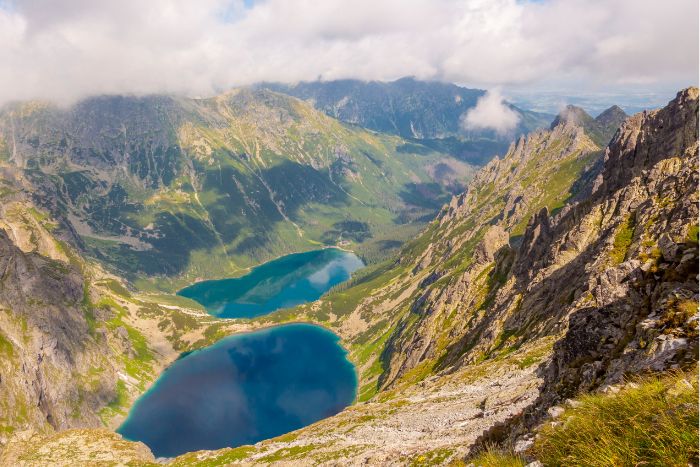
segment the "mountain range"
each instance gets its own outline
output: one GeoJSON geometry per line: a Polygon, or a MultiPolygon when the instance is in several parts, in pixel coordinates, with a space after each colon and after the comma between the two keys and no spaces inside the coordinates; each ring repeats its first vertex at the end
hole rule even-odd
{"type": "MultiPolygon", "coordinates": [[[[502,154],[487,161],[449,150],[485,139],[500,146],[500,136],[465,134],[458,121],[484,92],[408,79],[387,83],[332,82],[246,87],[210,99],[107,97],[87,99],[67,109],[44,103],[16,103],[0,110],[0,435],[2,465],[74,465],[94,461],[152,465],[156,460],[143,444],[125,441],[111,431],[158,373],[182,353],[208,345],[230,334],[290,322],[313,322],[338,333],[359,376],[358,401],[339,414],[286,435],[250,446],[186,454],[167,461],[169,465],[296,464],[498,465],[475,460],[482,450],[496,449],[520,459],[562,464],[552,440],[574,445],[568,429],[594,396],[609,402],[638,389],[626,382],[631,375],[676,373],[664,401],[697,395],[698,303],[698,88],[683,89],[665,108],[628,116],[615,105],[595,118],[571,105],[552,118],[520,110],[518,135],[502,154]],[[210,316],[196,303],[169,293],[194,279],[238,275],[248,266],[288,253],[322,245],[346,245],[365,257],[368,266],[317,301],[250,320],[223,320],[210,316]]],[[[668,408],[671,418],[687,412],[697,420],[697,404],[668,408]]]]}
{"type": "Polygon", "coordinates": [[[185,279],[236,274],[246,267],[291,251],[338,243],[350,245],[372,239],[380,250],[391,243],[387,238],[402,238],[401,229],[430,216],[462,188],[475,168],[446,153],[392,135],[372,132],[334,120],[300,100],[266,90],[238,89],[215,98],[200,100],[164,97],[101,97],[84,100],[66,109],[43,103],[25,103],[8,106],[0,113],[0,157],[14,172],[27,192],[58,221],[63,237],[129,277],[163,275],[185,279]]]}
{"type": "Polygon", "coordinates": [[[510,104],[505,104],[518,116],[518,122],[513,131],[503,134],[487,129],[467,129],[464,123],[464,116],[485,94],[484,90],[466,88],[449,83],[422,81],[409,77],[390,82],[347,80],[303,82],[292,85],[268,83],[259,86],[300,98],[310,103],[319,110],[341,121],[376,131],[398,135],[409,140],[415,140],[435,149],[447,150],[468,162],[480,165],[488,161],[496,153],[502,154],[506,151],[512,138],[541,127],[545,127],[552,121],[553,115],[524,110],[510,104]]]}

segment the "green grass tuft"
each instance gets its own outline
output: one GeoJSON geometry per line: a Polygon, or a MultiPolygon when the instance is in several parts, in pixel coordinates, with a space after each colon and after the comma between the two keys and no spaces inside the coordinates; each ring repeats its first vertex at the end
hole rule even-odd
{"type": "Polygon", "coordinates": [[[522,457],[515,455],[510,452],[501,449],[495,446],[487,446],[482,452],[475,457],[469,460],[469,464],[472,464],[477,467],[522,467],[527,464],[522,457]]]}
{"type": "Polygon", "coordinates": [[[236,448],[224,449],[218,451],[215,457],[199,459],[197,452],[185,454],[176,458],[172,463],[172,467],[188,466],[207,467],[214,467],[230,465],[231,463],[243,461],[252,454],[256,452],[256,448],[252,446],[241,446],[236,448]]]}
{"type": "Polygon", "coordinates": [[[0,334],[0,355],[2,355],[6,358],[12,358],[14,355],[14,347],[11,341],[5,337],[1,332],[0,334]]]}
{"type": "Polygon", "coordinates": [[[454,450],[446,448],[441,448],[423,453],[416,456],[411,459],[409,465],[412,467],[434,466],[441,465],[446,465],[447,461],[453,456],[454,450]]]}
{"type": "Polygon", "coordinates": [[[310,444],[308,445],[301,445],[278,449],[272,453],[260,459],[260,462],[265,463],[270,463],[282,461],[288,461],[294,459],[299,459],[305,457],[320,446],[316,444],[310,444]]]}
{"type": "MultiPolygon", "coordinates": [[[[103,408],[101,415],[108,415],[107,412],[111,411],[112,414],[125,414],[124,408],[128,403],[128,391],[124,382],[120,378],[117,382],[115,389],[115,396],[110,402],[107,407],[103,408]]],[[[103,424],[104,422],[104,416],[103,418],[103,424]]]]}
{"type": "Polygon", "coordinates": [[[698,461],[698,375],[696,370],[691,374],[675,373],[641,380],[613,395],[587,395],[580,398],[581,405],[567,409],[561,417],[562,425],[544,427],[533,449],[533,454],[546,465],[558,466],[565,465],[607,466],[618,465],[690,465],[698,461]]]}
{"type": "Polygon", "coordinates": [[[698,244],[699,238],[699,231],[700,229],[698,225],[691,225],[688,231],[687,237],[687,241],[690,243],[698,244]]]}
{"type": "Polygon", "coordinates": [[[633,238],[635,223],[634,216],[630,214],[625,218],[616,231],[613,244],[613,247],[609,255],[613,264],[621,264],[625,259],[630,245],[631,245],[633,238]]]}

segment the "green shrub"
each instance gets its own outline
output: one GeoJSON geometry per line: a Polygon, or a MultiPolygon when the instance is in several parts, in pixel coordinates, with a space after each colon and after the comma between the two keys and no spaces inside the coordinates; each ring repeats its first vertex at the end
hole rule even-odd
{"type": "Polygon", "coordinates": [[[699,226],[697,225],[691,225],[688,231],[687,238],[687,242],[691,243],[698,244],[699,234],[699,226]]]}

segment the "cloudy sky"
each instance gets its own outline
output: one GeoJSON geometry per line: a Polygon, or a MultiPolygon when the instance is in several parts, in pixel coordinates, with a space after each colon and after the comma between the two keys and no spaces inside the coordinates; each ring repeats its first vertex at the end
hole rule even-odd
{"type": "Polygon", "coordinates": [[[672,90],[698,82],[698,0],[683,0],[195,0],[0,0],[0,103],[19,99],[46,98],[64,102],[95,93],[149,93],[162,92],[204,96],[235,86],[261,81],[288,81],[347,78],[390,80],[405,76],[449,81],[473,87],[509,89],[560,89],[564,91],[605,92],[628,89],[672,90]]]}

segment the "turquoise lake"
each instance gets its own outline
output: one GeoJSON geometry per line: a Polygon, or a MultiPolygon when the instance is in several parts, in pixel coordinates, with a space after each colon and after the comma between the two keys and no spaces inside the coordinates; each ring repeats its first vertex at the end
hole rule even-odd
{"type": "MultiPolygon", "coordinates": [[[[356,373],[336,335],[321,327],[308,324],[288,324],[253,332],[230,336],[211,346],[184,354],[163,372],[148,391],[136,401],[127,418],[117,431],[126,439],[144,442],[157,457],[171,457],[197,450],[210,450],[250,444],[287,433],[337,413],[353,402],[357,389],[356,373]]],[[[330,288],[348,279],[353,272],[364,265],[355,254],[329,248],[310,252],[285,256],[255,268],[246,276],[234,279],[201,282],[182,290],[178,294],[197,300],[214,315],[221,317],[252,317],[317,299],[330,288]]]]}
{"type": "Polygon", "coordinates": [[[292,431],[339,412],[354,401],[357,385],[356,374],[335,334],[318,326],[303,324],[291,324],[259,331],[227,337],[213,345],[184,355],[163,372],[154,385],[134,405],[128,417],[117,431],[127,439],[144,442],[157,457],[170,457],[196,450],[232,447],[253,443],[292,431]]]}
{"type": "Polygon", "coordinates": [[[237,278],[218,280],[202,281],[178,291],[179,295],[195,300],[204,306],[210,314],[223,318],[250,318],[263,315],[282,308],[290,307],[316,300],[332,287],[349,279],[352,273],[365,265],[355,254],[335,248],[327,248],[303,253],[287,255],[254,268],[247,275],[237,278]]]}

